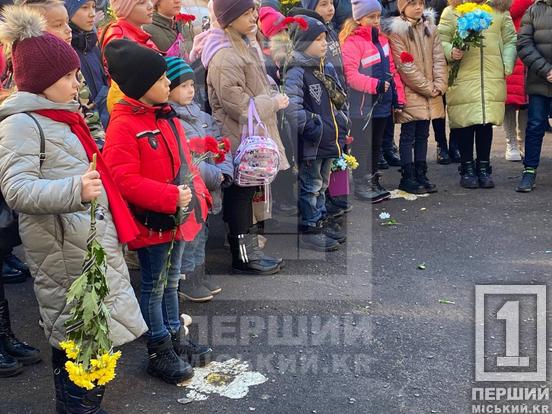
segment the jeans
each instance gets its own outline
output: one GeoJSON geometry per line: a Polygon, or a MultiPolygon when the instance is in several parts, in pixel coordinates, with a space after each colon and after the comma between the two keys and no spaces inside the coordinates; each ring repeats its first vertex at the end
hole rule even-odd
{"type": "Polygon", "coordinates": [[[180,274],[186,274],[194,271],[195,268],[202,265],[205,261],[205,248],[208,236],[208,226],[204,223],[201,230],[199,231],[194,240],[187,242],[183,242],[182,255],[182,259],[180,269],[180,274]]]}
{"type": "Polygon", "coordinates": [[[142,248],[137,251],[140,263],[141,273],[141,285],[140,308],[145,321],[149,329],[147,334],[150,341],[154,342],[164,338],[170,333],[175,334],[180,330],[179,309],[177,290],[180,272],[183,242],[175,242],[171,257],[166,286],[161,286],[160,276],[165,266],[169,251],[170,243],[166,243],[142,248]]]}
{"type": "Polygon", "coordinates": [[[525,153],[524,164],[526,167],[537,168],[539,164],[542,145],[544,135],[548,126],[548,120],[550,111],[550,107],[552,102],[552,98],[538,95],[529,95],[528,116],[527,127],[525,137],[525,153]]]}
{"type": "Polygon", "coordinates": [[[402,124],[400,136],[399,147],[400,156],[402,165],[406,165],[415,162],[426,161],[427,154],[430,120],[420,120],[402,124]]]}
{"type": "Polygon", "coordinates": [[[321,159],[302,161],[299,167],[299,208],[301,216],[300,224],[303,226],[315,227],[318,221],[322,219],[326,216],[325,196],[325,191],[329,184],[331,170],[331,166],[334,160],[332,157],[328,159],[321,159]]]}

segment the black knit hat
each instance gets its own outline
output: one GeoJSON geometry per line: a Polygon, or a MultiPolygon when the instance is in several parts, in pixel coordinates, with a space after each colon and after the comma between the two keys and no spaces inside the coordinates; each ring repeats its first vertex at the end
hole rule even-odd
{"type": "Polygon", "coordinates": [[[161,77],[166,72],[167,68],[165,60],[160,54],[149,48],[140,45],[135,42],[124,39],[111,41],[105,48],[105,55],[107,62],[109,74],[118,85],[123,93],[127,96],[134,99],[141,99],[146,93],[161,77]]]}

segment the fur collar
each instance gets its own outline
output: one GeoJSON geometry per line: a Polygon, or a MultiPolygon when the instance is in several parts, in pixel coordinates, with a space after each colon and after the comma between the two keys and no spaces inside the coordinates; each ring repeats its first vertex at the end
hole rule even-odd
{"type": "MultiPolygon", "coordinates": [[[[403,36],[408,34],[410,29],[413,27],[412,23],[407,20],[402,16],[396,16],[383,20],[381,24],[382,29],[384,33],[389,34],[393,33],[398,35],[403,36]]],[[[428,8],[424,10],[421,20],[415,25],[422,24],[428,29],[432,26],[435,26],[436,16],[436,12],[432,8],[428,8]]]]}

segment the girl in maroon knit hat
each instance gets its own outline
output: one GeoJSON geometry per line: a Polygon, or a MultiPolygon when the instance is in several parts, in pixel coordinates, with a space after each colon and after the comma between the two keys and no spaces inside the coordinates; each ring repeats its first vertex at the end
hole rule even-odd
{"type": "Polygon", "coordinates": [[[67,290],[74,280],[81,275],[90,227],[89,201],[97,200],[97,240],[106,252],[106,276],[109,292],[104,302],[111,316],[108,322],[109,334],[114,346],[120,346],[141,336],[147,329],[131,285],[129,274],[123,259],[122,244],[133,240],[138,232],[131,215],[118,190],[80,113],[75,98],[79,84],[76,75],[80,65],[79,57],[70,45],[52,34],[44,32],[44,20],[38,12],[27,7],[10,7],[5,10],[0,28],[0,40],[11,52],[15,82],[18,91],[5,100],[0,109],[0,186],[7,204],[20,213],[20,235],[31,272],[34,277],[34,286],[45,334],[52,349],[52,362],[56,392],[56,413],[102,412],[99,407],[104,393],[103,385],[87,391],[71,381],[65,368],[66,357],[59,344],[67,338],[65,324],[70,317],[71,305],[67,303],[67,290]],[[91,168],[90,161],[95,153],[97,157],[97,171],[91,168]]]}

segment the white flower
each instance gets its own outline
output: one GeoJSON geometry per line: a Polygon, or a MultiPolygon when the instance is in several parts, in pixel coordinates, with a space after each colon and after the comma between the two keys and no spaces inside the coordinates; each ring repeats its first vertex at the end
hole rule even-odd
{"type": "Polygon", "coordinates": [[[379,218],[382,220],[386,220],[391,218],[391,215],[390,214],[386,212],[382,212],[381,214],[380,212],[379,218]]]}

